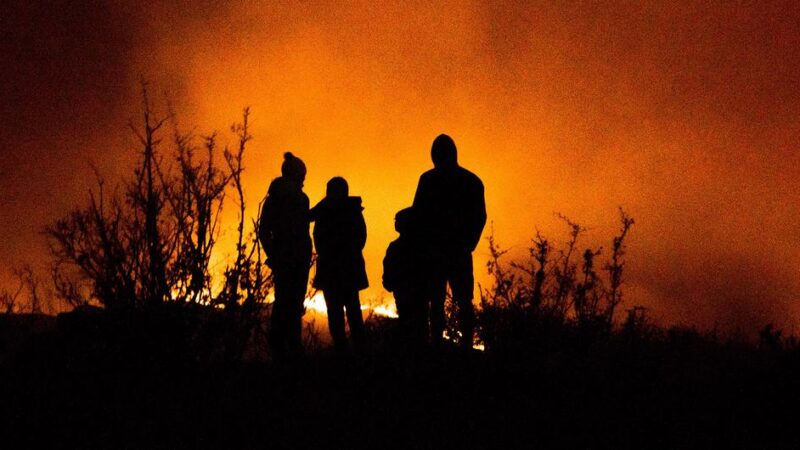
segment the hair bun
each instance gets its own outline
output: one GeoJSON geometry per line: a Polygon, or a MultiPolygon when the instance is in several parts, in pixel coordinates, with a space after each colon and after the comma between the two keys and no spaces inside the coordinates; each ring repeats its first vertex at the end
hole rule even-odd
{"type": "Polygon", "coordinates": [[[284,153],[284,159],[287,160],[295,158],[295,157],[292,153],[287,151],[287,152],[284,153]]]}

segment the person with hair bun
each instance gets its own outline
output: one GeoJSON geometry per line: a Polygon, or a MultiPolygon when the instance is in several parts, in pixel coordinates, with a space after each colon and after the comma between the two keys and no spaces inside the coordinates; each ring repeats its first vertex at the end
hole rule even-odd
{"type": "Polygon", "coordinates": [[[302,350],[302,318],[311,262],[312,246],[309,231],[309,199],[302,189],[306,174],[306,167],[302,160],[289,152],[285,152],[281,170],[282,175],[271,182],[260,215],[258,230],[258,237],[267,257],[267,264],[272,271],[275,290],[275,300],[272,311],[269,338],[269,343],[274,359],[283,359],[300,354],[302,350]]]}

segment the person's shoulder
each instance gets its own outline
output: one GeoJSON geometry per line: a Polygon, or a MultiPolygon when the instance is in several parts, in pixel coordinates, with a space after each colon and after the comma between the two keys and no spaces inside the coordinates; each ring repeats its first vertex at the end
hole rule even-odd
{"type": "Polygon", "coordinates": [[[324,214],[324,211],[326,202],[324,198],[318,202],[314,207],[310,208],[309,212],[311,216],[311,220],[313,221],[317,219],[322,215],[324,214]]]}
{"type": "Polygon", "coordinates": [[[420,177],[420,180],[426,180],[437,176],[438,172],[435,168],[432,168],[422,173],[420,177]]]}
{"type": "Polygon", "coordinates": [[[347,198],[346,204],[347,209],[350,213],[355,215],[359,215],[363,213],[364,208],[362,204],[362,198],[359,196],[352,196],[347,198]]]}
{"type": "Polygon", "coordinates": [[[283,189],[285,189],[286,181],[283,177],[275,177],[270,183],[268,190],[268,194],[274,195],[275,194],[280,194],[283,189]]]}
{"type": "Polygon", "coordinates": [[[268,194],[271,195],[292,198],[296,196],[303,198],[307,200],[307,197],[304,192],[298,188],[294,181],[285,177],[281,176],[273,179],[268,189],[268,194]]]}
{"type": "Polygon", "coordinates": [[[473,183],[477,186],[483,186],[482,180],[474,173],[467,169],[459,166],[459,171],[462,177],[468,180],[473,183]]]}
{"type": "Polygon", "coordinates": [[[399,248],[401,247],[402,243],[399,238],[398,238],[393,241],[391,241],[387,247],[386,252],[386,256],[391,258],[392,257],[397,254],[399,248]]]}

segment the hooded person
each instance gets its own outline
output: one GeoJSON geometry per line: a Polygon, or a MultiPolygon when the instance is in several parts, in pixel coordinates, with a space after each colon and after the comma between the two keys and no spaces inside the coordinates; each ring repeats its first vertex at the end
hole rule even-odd
{"type": "Polygon", "coordinates": [[[316,271],[313,286],[322,291],[327,307],[329,328],[334,344],[339,351],[347,347],[347,341],[344,323],[345,313],[354,345],[357,350],[363,350],[364,342],[364,328],[359,297],[359,291],[369,287],[362,253],[367,235],[361,198],[349,196],[349,186],[343,177],[334,177],[327,184],[326,197],[311,209],[311,216],[315,224],[313,234],[317,254],[316,271]]]}
{"type": "Polygon", "coordinates": [[[271,182],[259,219],[258,237],[267,257],[267,264],[272,270],[275,289],[275,301],[272,312],[269,338],[274,357],[280,358],[301,352],[302,316],[304,312],[303,302],[306,294],[311,261],[312,247],[309,232],[309,199],[302,190],[306,174],[305,163],[290,152],[285,152],[281,170],[282,175],[271,182]]]}
{"type": "Polygon", "coordinates": [[[483,184],[477,176],[458,164],[456,145],[450,136],[442,134],[435,138],[431,148],[431,156],[434,167],[421,175],[415,195],[413,206],[419,224],[422,244],[431,255],[432,265],[429,275],[429,284],[431,341],[435,344],[442,339],[445,322],[444,303],[448,284],[452,292],[453,300],[458,306],[459,315],[458,320],[462,337],[461,344],[469,349],[472,344],[474,325],[474,307],[472,303],[474,286],[472,254],[478,243],[487,219],[483,184]]]}

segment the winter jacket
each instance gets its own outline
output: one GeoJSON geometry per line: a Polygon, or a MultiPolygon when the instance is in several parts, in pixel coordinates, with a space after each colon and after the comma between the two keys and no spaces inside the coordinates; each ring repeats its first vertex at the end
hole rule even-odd
{"type": "Polygon", "coordinates": [[[366,225],[363,217],[360,197],[349,197],[339,200],[326,197],[311,210],[311,217],[315,224],[313,234],[317,255],[316,275],[313,283],[314,287],[322,290],[337,289],[348,289],[362,290],[369,286],[362,251],[366,241],[366,225]]]}
{"type": "Polygon", "coordinates": [[[311,239],[309,233],[309,199],[297,184],[285,177],[278,177],[269,185],[268,194],[263,205],[259,221],[258,236],[267,257],[267,264],[274,270],[305,268],[310,267],[312,248],[311,239]]]}
{"type": "Polygon", "coordinates": [[[408,237],[402,236],[389,244],[383,262],[383,287],[389,292],[406,291],[420,284],[421,274],[419,268],[420,264],[418,246],[414,245],[408,237]]]}

